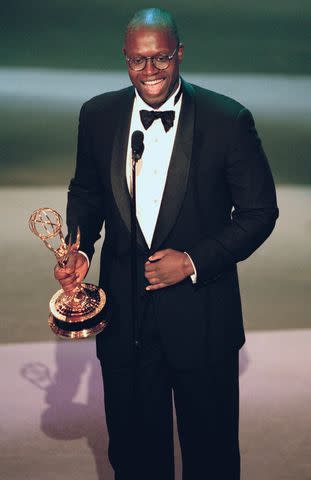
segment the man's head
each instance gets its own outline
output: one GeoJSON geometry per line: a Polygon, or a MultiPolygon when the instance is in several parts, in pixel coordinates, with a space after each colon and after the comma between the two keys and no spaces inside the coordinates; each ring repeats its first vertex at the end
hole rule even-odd
{"type": "Polygon", "coordinates": [[[130,79],[144,101],[154,108],[159,108],[174,91],[178,87],[179,71],[179,66],[183,57],[183,47],[180,43],[177,28],[171,14],[162,9],[152,8],[138,11],[128,23],[126,31],[123,52],[126,57],[130,79]],[[144,67],[144,57],[152,57],[153,60],[149,58],[144,67]],[[167,69],[160,68],[167,65],[167,69]],[[143,67],[140,71],[135,69],[143,67]],[[166,62],[164,60],[169,57],[166,62]]]}

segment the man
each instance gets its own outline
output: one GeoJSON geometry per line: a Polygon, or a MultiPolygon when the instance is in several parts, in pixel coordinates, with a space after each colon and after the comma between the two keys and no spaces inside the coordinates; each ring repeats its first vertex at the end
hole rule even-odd
{"type": "Polygon", "coordinates": [[[65,290],[70,291],[84,278],[94,251],[94,244],[105,221],[105,240],[101,256],[100,284],[108,294],[109,305],[106,311],[110,324],[97,338],[97,353],[103,369],[106,416],[109,435],[109,457],[117,479],[172,480],[174,475],[172,424],[172,390],[174,397],[183,464],[183,479],[235,480],[240,478],[240,460],[238,438],[238,351],[245,341],[242,320],[236,263],[248,257],[269,235],[273,229],[278,213],[272,176],[250,113],[240,104],[229,98],[187,83],[179,77],[179,68],[184,52],[174,21],[169,13],[159,9],[147,9],[136,13],[127,27],[123,51],[133,87],[100,95],[85,103],[81,108],[76,172],[69,188],[67,218],[69,232],[81,227],[81,253],[75,255],[66,269],[55,268],[55,275],[65,290]],[[131,135],[134,130],[144,131],[145,150],[137,168],[137,198],[138,242],[137,263],[139,340],[135,347],[138,358],[135,395],[133,395],[133,349],[131,305],[131,193],[131,135]]]}

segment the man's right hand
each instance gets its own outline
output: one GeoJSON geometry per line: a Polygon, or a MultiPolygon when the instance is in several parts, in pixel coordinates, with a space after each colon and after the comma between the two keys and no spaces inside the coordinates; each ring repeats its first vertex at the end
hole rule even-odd
{"type": "Polygon", "coordinates": [[[61,286],[66,293],[72,293],[76,287],[80,285],[84,278],[87,272],[89,267],[88,262],[86,258],[82,253],[77,252],[70,255],[67,265],[63,268],[57,264],[54,269],[54,275],[56,279],[60,282],[61,286]]]}

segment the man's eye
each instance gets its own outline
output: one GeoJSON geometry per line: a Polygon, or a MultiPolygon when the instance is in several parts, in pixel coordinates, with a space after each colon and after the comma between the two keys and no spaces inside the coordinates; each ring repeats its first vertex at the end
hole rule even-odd
{"type": "Polygon", "coordinates": [[[142,64],[144,62],[144,58],[142,57],[135,57],[130,59],[133,64],[138,65],[142,64]]]}
{"type": "Polygon", "coordinates": [[[166,62],[168,59],[168,55],[160,55],[156,57],[156,61],[161,62],[166,62]]]}

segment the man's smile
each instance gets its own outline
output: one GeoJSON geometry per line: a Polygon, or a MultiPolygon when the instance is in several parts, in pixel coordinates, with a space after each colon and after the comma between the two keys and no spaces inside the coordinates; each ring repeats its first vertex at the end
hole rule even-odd
{"type": "Polygon", "coordinates": [[[162,90],[164,83],[166,79],[164,78],[158,78],[160,79],[146,80],[142,80],[141,82],[144,90],[149,93],[152,94],[157,94],[162,90]]]}

